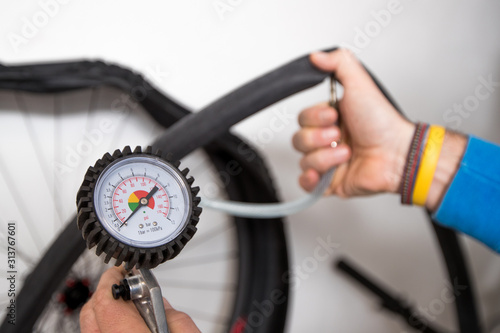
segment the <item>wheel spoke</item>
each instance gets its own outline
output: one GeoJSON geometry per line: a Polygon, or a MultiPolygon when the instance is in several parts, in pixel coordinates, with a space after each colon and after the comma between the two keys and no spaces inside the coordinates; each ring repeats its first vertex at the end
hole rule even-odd
{"type": "MultiPolygon", "coordinates": [[[[35,263],[32,257],[27,255],[20,247],[16,247],[16,254],[20,259],[24,261],[24,263],[32,267],[35,263]]],[[[1,243],[2,248],[6,251],[7,251],[8,245],[7,241],[8,241],[7,237],[4,231],[0,231],[0,234],[2,239],[0,243],[1,243]]],[[[4,224],[2,220],[0,218],[0,224],[4,224]]]]}
{"type": "Polygon", "coordinates": [[[227,283],[223,284],[219,283],[209,283],[205,281],[193,281],[164,279],[157,277],[157,280],[165,287],[171,287],[187,289],[196,289],[216,291],[224,291],[235,292],[237,287],[235,283],[227,283]]]}
{"type": "Polygon", "coordinates": [[[228,225],[224,225],[209,232],[204,234],[197,238],[195,236],[193,243],[186,247],[185,251],[184,249],[184,254],[192,252],[192,250],[200,246],[229,231],[234,229],[235,225],[233,224],[228,225]]]}
{"type": "Polygon", "coordinates": [[[177,262],[172,264],[164,265],[166,270],[171,270],[188,267],[196,265],[204,265],[222,261],[235,260],[238,258],[238,253],[235,251],[229,251],[231,252],[218,254],[199,256],[200,257],[182,259],[182,262],[177,262]]]}
{"type": "Polygon", "coordinates": [[[32,219],[28,216],[27,212],[30,211],[26,205],[27,203],[23,200],[14,183],[14,179],[9,172],[4,164],[2,159],[0,159],[0,174],[2,177],[13,200],[15,205],[18,209],[24,222],[28,227],[29,233],[37,248],[39,253],[40,253],[43,247],[43,241],[41,237],[37,231],[32,219]]]}
{"type": "Polygon", "coordinates": [[[179,307],[179,311],[180,310],[184,312],[189,313],[189,315],[195,319],[198,319],[225,327],[225,322],[226,324],[229,320],[229,319],[219,314],[213,314],[202,311],[199,310],[194,308],[188,307],[179,307]]]}
{"type": "Polygon", "coordinates": [[[90,128],[91,119],[94,113],[97,109],[97,106],[100,94],[100,89],[97,88],[99,87],[92,87],[91,89],[91,93],[89,105],[87,110],[87,114],[85,128],[87,132],[91,129],[90,128]]]}
{"type": "Polygon", "coordinates": [[[49,168],[42,155],[43,150],[41,146],[41,141],[36,136],[36,132],[34,128],[30,113],[28,110],[24,95],[22,92],[15,92],[15,100],[22,115],[25,126],[27,130],[30,142],[33,147],[40,170],[41,169],[45,183],[52,197],[57,225],[62,225],[61,212],[57,203],[60,199],[57,196],[58,191],[55,190],[54,187],[55,182],[51,182],[48,177],[51,173],[49,168]]]}

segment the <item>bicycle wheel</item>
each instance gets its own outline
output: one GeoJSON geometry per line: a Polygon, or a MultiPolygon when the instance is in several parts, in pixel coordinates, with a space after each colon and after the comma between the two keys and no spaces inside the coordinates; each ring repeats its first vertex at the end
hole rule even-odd
{"type": "MultiPolygon", "coordinates": [[[[287,267],[286,247],[282,225],[275,221],[271,223],[259,222],[253,223],[247,219],[234,219],[234,232],[237,236],[237,251],[232,251],[231,260],[236,263],[237,277],[233,283],[233,292],[234,311],[228,315],[223,324],[214,328],[237,331],[249,324],[256,326],[255,331],[264,332],[279,331],[283,329],[286,307],[286,301],[276,305],[272,315],[265,318],[258,306],[260,301],[269,299],[271,293],[280,289],[285,300],[287,295],[287,285],[280,280],[287,267]]],[[[6,320],[2,327],[2,332],[14,331],[18,332],[31,331],[32,327],[39,331],[43,329],[40,325],[48,324],[47,331],[73,329],[74,325],[64,326],[69,322],[74,322],[70,316],[63,317],[54,315],[54,311],[61,312],[62,306],[55,306],[57,296],[65,286],[65,272],[71,272],[70,268],[83,250],[83,242],[73,241],[81,238],[71,221],[53,243],[25,281],[24,286],[17,299],[19,304],[16,327],[10,326],[6,320]],[[33,327],[37,318],[44,310],[42,322],[33,327]]],[[[15,93],[10,98],[17,102],[2,109],[13,110],[20,110],[26,127],[34,131],[31,120],[34,113],[29,105],[43,105],[41,99],[48,103],[46,107],[58,120],[62,115],[62,105],[74,110],[79,102],[75,96],[80,94],[90,107],[76,107],[81,110],[94,109],[100,98],[109,92],[94,88],[85,92],[72,92],[70,96],[37,96],[15,93]],[[26,101],[33,98],[34,102],[26,101]]],[[[270,180],[262,162],[258,157],[251,162],[241,160],[243,171],[237,176],[233,176],[227,185],[228,195],[234,199],[254,201],[268,200],[275,201],[276,196],[270,185],[270,180]],[[255,170],[261,176],[254,178],[255,170]]],[[[209,158],[224,171],[228,161],[234,160],[232,155],[243,143],[230,135],[222,140],[223,144],[214,143],[207,148],[209,158]]],[[[204,243],[213,244],[211,237],[220,235],[220,231],[213,230],[206,233],[205,237],[200,234],[193,242],[193,249],[196,245],[196,239],[200,240],[199,249],[204,243]]],[[[179,113],[166,111],[163,115],[162,125],[179,117],[179,113]]],[[[71,214],[71,209],[61,208],[54,213],[60,219],[68,218],[71,214]]],[[[52,197],[54,202],[59,198],[74,195],[57,190],[52,197]]],[[[151,134],[155,132],[155,125],[151,121],[141,129],[151,134]]],[[[108,98],[106,104],[110,105],[124,96],[116,95],[108,98]]],[[[1,170],[4,178],[11,179],[9,169],[6,167],[1,170]]],[[[54,170],[50,170],[45,176],[46,183],[50,183],[54,170]]],[[[164,264],[165,269],[175,270],[176,276],[180,276],[173,262],[171,268],[164,264]]],[[[15,187],[24,185],[10,183],[9,190],[16,192],[15,187]]],[[[52,85],[46,92],[65,90],[64,87],[56,89],[52,85]]],[[[110,139],[115,147],[120,138],[114,137],[110,139]]],[[[121,122],[129,116],[125,113],[121,114],[121,122]]],[[[184,256],[186,261],[189,254],[187,246],[184,256]]],[[[158,98],[159,94],[150,91],[150,95],[158,98]]],[[[90,112],[87,116],[87,125],[92,117],[90,112]]],[[[38,252],[37,248],[29,249],[30,253],[38,252]]],[[[179,281],[165,281],[171,285],[179,281]]],[[[59,229],[54,224],[48,229],[59,229]]],[[[138,117],[144,122],[144,113],[138,117]]],[[[73,266],[73,271],[79,272],[78,267],[73,266]]],[[[207,313],[196,314],[192,317],[202,316],[207,313]]],[[[44,159],[40,153],[38,163],[44,159]]],[[[141,101],[147,105],[152,100],[141,101]]],[[[35,243],[43,243],[43,240],[38,239],[35,243]]],[[[65,84],[66,89],[75,88],[65,84]]],[[[194,257],[192,263],[201,258],[194,257]]],[[[28,263],[33,266],[36,259],[28,263]]],[[[36,232],[32,238],[39,238],[36,232]]],[[[60,138],[64,135],[55,132],[60,138]]],[[[39,91],[26,88],[22,90],[39,91]]],[[[10,100],[5,96],[1,100],[10,100]]],[[[51,152],[54,157],[58,152],[51,152]]],[[[44,249],[42,244],[39,253],[44,249]]]]}

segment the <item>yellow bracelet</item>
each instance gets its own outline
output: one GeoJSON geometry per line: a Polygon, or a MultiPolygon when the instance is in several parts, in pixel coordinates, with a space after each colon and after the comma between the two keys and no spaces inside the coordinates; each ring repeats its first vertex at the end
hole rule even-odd
{"type": "Polygon", "coordinates": [[[413,194],[413,204],[417,205],[424,206],[426,201],[429,190],[433,179],[444,140],[445,128],[440,126],[431,125],[429,129],[429,134],[421,160],[414,187],[413,194]]]}

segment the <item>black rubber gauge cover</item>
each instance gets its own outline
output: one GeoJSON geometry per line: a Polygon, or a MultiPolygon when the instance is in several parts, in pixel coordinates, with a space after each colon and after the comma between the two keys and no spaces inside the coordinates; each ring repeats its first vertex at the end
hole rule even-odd
{"type": "Polygon", "coordinates": [[[197,195],[199,191],[199,187],[192,187],[194,177],[187,177],[189,171],[186,167],[182,171],[178,168],[181,162],[172,160],[169,156],[161,158],[162,154],[159,150],[153,153],[150,146],[143,151],[139,146],[132,152],[130,147],[126,146],[122,151],[117,149],[111,156],[108,152],[87,170],[82,184],[77,195],[77,224],[89,249],[95,246],[97,255],[105,254],[104,260],[107,264],[112,258],[116,258],[115,265],[118,266],[125,262],[125,269],[138,268],[153,268],[164,262],[177,256],[186,244],[196,232],[196,228],[202,209],[198,206],[200,199],[197,195]],[[102,172],[109,166],[131,156],[153,156],[167,164],[184,181],[190,196],[187,221],[182,231],[172,240],[164,244],[150,248],[146,247],[136,247],[123,243],[112,236],[99,221],[94,206],[94,192],[97,181],[102,172]]]}

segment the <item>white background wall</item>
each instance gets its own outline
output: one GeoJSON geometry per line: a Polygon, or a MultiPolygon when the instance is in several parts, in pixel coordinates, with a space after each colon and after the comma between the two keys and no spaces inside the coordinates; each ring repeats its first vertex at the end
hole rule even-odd
{"type": "MultiPolygon", "coordinates": [[[[162,89],[192,109],[199,109],[239,85],[294,58],[319,49],[336,45],[351,45],[362,60],[388,88],[410,119],[441,124],[500,142],[500,88],[496,86],[490,96],[471,111],[461,115],[447,109],[471,100],[481,77],[500,81],[500,4],[495,1],[399,1],[398,12],[381,25],[373,14],[388,9],[391,0],[335,1],[283,1],[210,0],[206,1],[70,1],[52,8],[53,15],[34,31],[26,31],[27,22],[34,22],[47,1],[2,1],[0,5],[0,62],[9,63],[90,58],[119,63],[143,72],[162,89]],[[12,41],[14,35],[24,39],[19,45],[12,41]]],[[[399,206],[399,197],[387,195],[353,200],[326,199],[312,208],[288,219],[287,228],[292,265],[304,270],[321,238],[331,237],[339,246],[332,258],[322,261],[297,284],[290,306],[288,332],[403,332],[407,328],[399,320],[381,313],[374,298],[331,269],[331,263],[337,256],[346,255],[397,291],[415,301],[429,315],[432,322],[452,329],[454,324],[452,303],[441,308],[440,294],[446,289],[445,273],[433,236],[421,210],[399,206]]],[[[274,132],[271,138],[263,135],[262,128],[267,128],[276,112],[298,114],[302,108],[327,99],[327,85],[322,85],[282,102],[238,126],[235,131],[261,148],[272,170],[283,198],[290,200],[303,194],[297,183],[299,154],[291,150],[290,139],[297,126],[295,121],[288,122],[283,130],[274,132]]],[[[478,288],[483,316],[488,322],[500,316],[500,259],[475,241],[465,239],[478,288]]]]}

